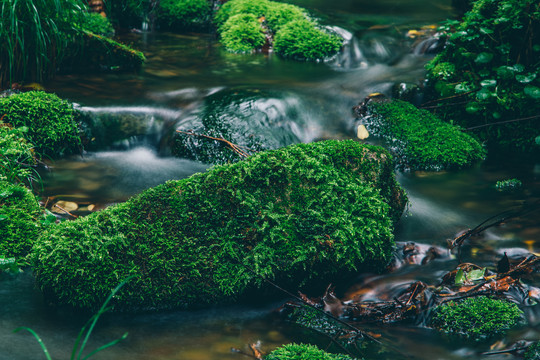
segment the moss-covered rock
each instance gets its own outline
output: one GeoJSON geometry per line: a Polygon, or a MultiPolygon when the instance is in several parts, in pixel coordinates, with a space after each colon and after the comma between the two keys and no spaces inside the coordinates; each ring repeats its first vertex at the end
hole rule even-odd
{"type": "Polygon", "coordinates": [[[32,166],[36,164],[36,161],[33,150],[33,145],[29,143],[23,136],[29,130],[25,127],[21,128],[14,128],[7,124],[0,123],[0,181],[6,181],[12,184],[20,183],[30,187],[36,174],[32,166]]]}
{"type": "Polygon", "coordinates": [[[524,359],[527,360],[540,360],[540,341],[536,341],[528,347],[527,351],[525,353],[524,359]]]}
{"type": "Polygon", "coordinates": [[[540,147],[535,144],[535,137],[539,135],[538,105],[540,98],[540,2],[533,0],[478,0],[473,3],[472,10],[466,13],[462,21],[448,21],[443,28],[446,34],[446,47],[427,66],[428,87],[434,92],[433,97],[441,107],[437,111],[440,116],[465,128],[474,128],[474,133],[487,142],[490,148],[507,151],[512,150],[540,154],[540,147]]]}
{"type": "Polygon", "coordinates": [[[516,304],[503,300],[494,299],[484,296],[470,298],[460,301],[450,301],[436,308],[436,312],[431,321],[431,325],[444,333],[462,336],[477,341],[502,335],[520,323],[523,318],[523,312],[518,308],[516,304]]]}
{"type": "Polygon", "coordinates": [[[317,21],[309,17],[306,10],[296,6],[268,0],[230,0],[224,4],[216,14],[214,20],[226,49],[233,52],[251,52],[261,49],[264,45],[273,46],[278,55],[299,60],[321,60],[336,54],[341,47],[343,41],[341,37],[327,31],[319,25],[317,21]]]}
{"type": "MultiPolygon", "coordinates": [[[[178,130],[188,131],[216,138],[223,138],[239,146],[246,152],[275,149],[305,141],[300,132],[307,131],[307,124],[303,124],[298,108],[298,98],[263,90],[237,89],[233,88],[220,91],[207,97],[202,109],[183,121],[178,130]]],[[[177,133],[173,150],[175,155],[207,163],[220,164],[239,161],[243,158],[222,142],[203,137],[177,133]]]]}
{"type": "Polygon", "coordinates": [[[98,307],[111,289],[124,278],[135,274],[139,277],[127,284],[114,300],[117,307],[125,309],[192,307],[231,301],[253,290],[266,287],[263,278],[269,278],[285,286],[297,286],[334,279],[346,272],[369,266],[372,271],[385,265],[391,257],[393,246],[393,225],[403,210],[406,200],[404,193],[395,180],[391,158],[384,149],[360,144],[352,141],[328,141],[312,144],[300,144],[277,150],[258,153],[244,161],[224,166],[216,166],[207,172],[150,189],[124,203],[71,222],[65,222],[44,233],[34,248],[34,266],[37,284],[49,297],[57,302],[87,308],[98,307]]]}
{"type": "Polygon", "coordinates": [[[30,251],[34,242],[43,230],[39,220],[43,212],[36,198],[27,188],[17,185],[10,184],[4,181],[0,181],[0,259],[15,258],[18,265],[24,265],[26,262],[25,258],[30,251]]]}
{"type": "Polygon", "coordinates": [[[210,6],[208,0],[161,0],[159,3],[159,9],[157,15],[159,25],[163,28],[178,30],[193,30],[200,29],[207,24],[210,12],[210,6]]]}
{"type": "Polygon", "coordinates": [[[0,116],[3,116],[1,121],[16,127],[27,127],[28,131],[24,135],[27,140],[34,145],[38,154],[54,157],[80,152],[80,143],[79,132],[73,116],[73,108],[72,104],[65,100],[63,100],[54,94],[37,91],[31,91],[24,93],[16,94],[6,98],[0,98],[0,116]]]}
{"type": "Polygon", "coordinates": [[[457,169],[467,167],[484,158],[486,153],[481,144],[471,136],[465,133],[458,127],[444,122],[430,112],[420,109],[409,103],[398,100],[391,101],[382,97],[376,97],[368,100],[356,109],[357,115],[364,116],[369,131],[388,140],[393,151],[397,154],[400,168],[416,170],[428,170],[457,169]]]}
{"type": "Polygon", "coordinates": [[[98,35],[106,36],[110,36],[114,35],[114,29],[109,19],[106,17],[98,13],[93,12],[91,13],[86,13],[83,19],[83,23],[81,26],[82,29],[98,35]]]}
{"type": "Polygon", "coordinates": [[[350,356],[339,354],[332,354],[322,350],[313,345],[292,343],[290,344],[284,345],[274,350],[263,359],[268,360],[354,360],[350,356]]]}

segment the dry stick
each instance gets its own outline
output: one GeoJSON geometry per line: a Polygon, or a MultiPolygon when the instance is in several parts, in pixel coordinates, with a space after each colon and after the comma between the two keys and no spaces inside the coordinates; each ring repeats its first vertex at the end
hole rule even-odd
{"type": "Polygon", "coordinates": [[[423,108],[424,106],[425,105],[433,103],[437,103],[441,101],[456,98],[461,97],[477,91],[479,90],[478,88],[466,92],[450,96],[433,100],[427,102],[421,105],[420,108],[423,108]]]}
{"type": "Polygon", "coordinates": [[[66,213],[71,216],[75,218],[79,218],[77,217],[79,216],[71,214],[70,212],[60,206],[56,204],[52,207],[58,207],[58,208],[66,213]]]}
{"type": "Polygon", "coordinates": [[[188,135],[202,137],[217,141],[223,142],[230,147],[233,151],[241,156],[246,158],[249,157],[249,154],[242,150],[240,146],[233,143],[223,138],[218,138],[210,136],[204,134],[200,134],[192,132],[187,132],[179,130],[176,130],[176,132],[188,135]]]}
{"type": "Polygon", "coordinates": [[[540,115],[536,115],[534,116],[523,118],[519,118],[503,121],[492,123],[481,125],[469,128],[462,130],[463,131],[468,131],[480,128],[509,123],[522,121],[536,119],[540,118],[540,115]]]}

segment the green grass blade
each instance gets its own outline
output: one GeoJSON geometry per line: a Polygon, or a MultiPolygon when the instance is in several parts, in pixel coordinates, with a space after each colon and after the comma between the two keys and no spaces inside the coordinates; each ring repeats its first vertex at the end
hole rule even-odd
{"type": "Polygon", "coordinates": [[[83,360],[89,359],[91,357],[95,354],[110,347],[115,345],[120,342],[126,339],[128,335],[128,334],[126,331],[121,337],[102,346],[91,352],[90,354],[83,358],[83,360]]]}
{"type": "Polygon", "coordinates": [[[25,330],[31,333],[38,342],[42,349],[47,359],[48,360],[52,360],[52,359],[45,345],[42,340],[36,332],[31,329],[27,327],[20,327],[16,329],[12,332],[16,333],[22,330],[25,330]]]}

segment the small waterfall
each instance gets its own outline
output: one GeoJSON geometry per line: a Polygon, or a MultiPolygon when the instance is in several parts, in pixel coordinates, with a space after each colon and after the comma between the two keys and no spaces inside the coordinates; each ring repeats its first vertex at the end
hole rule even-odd
{"type": "Polygon", "coordinates": [[[347,70],[361,68],[366,68],[368,65],[367,61],[356,37],[350,32],[337,26],[326,26],[327,29],[343,38],[343,46],[339,53],[328,63],[338,69],[347,70]]]}

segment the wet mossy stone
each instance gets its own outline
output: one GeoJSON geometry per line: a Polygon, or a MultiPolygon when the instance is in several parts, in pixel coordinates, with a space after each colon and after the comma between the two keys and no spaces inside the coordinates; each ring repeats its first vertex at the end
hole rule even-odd
{"type": "Polygon", "coordinates": [[[35,146],[36,154],[52,157],[57,157],[80,152],[80,146],[81,142],[77,125],[74,120],[73,107],[71,103],[58,97],[54,94],[40,91],[31,91],[24,93],[15,94],[5,98],[0,98],[0,116],[3,116],[1,121],[14,127],[27,127],[28,131],[24,133],[24,137],[35,146]]]}
{"type": "MultiPolygon", "coordinates": [[[[178,130],[219,138],[225,139],[240,147],[244,151],[249,154],[257,151],[275,149],[309,140],[304,133],[308,133],[307,127],[298,109],[299,99],[288,94],[271,92],[263,90],[237,89],[232,88],[220,91],[207,97],[202,108],[183,121],[178,130]]],[[[188,135],[183,133],[176,133],[174,139],[173,152],[176,156],[213,164],[222,164],[239,161],[244,158],[229,147],[225,142],[199,136],[188,135]]]]}
{"type": "Polygon", "coordinates": [[[540,360],[540,341],[536,341],[528,347],[527,351],[525,353],[524,359],[527,360],[540,360]]]}
{"type": "Polygon", "coordinates": [[[294,288],[338,279],[343,273],[368,267],[372,271],[383,268],[392,256],[393,244],[393,225],[403,210],[406,202],[406,196],[395,180],[391,157],[384,149],[351,141],[327,141],[311,144],[299,144],[280,149],[258,153],[241,162],[214,167],[210,170],[179,181],[173,181],[147,190],[126,202],[76,220],[59,224],[42,235],[32,251],[36,282],[51,301],[83,308],[97,308],[116,285],[128,276],[136,275],[113,300],[117,309],[160,309],[195,307],[230,302],[256,290],[269,289],[263,278],[271,279],[283,286],[294,288]]]}
{"type": "Polygon", "coordinates": [[[523,312],[519,309],[517,305],[508,301],[495,299],[484,296],[480,296],[457,301],[451,301],[439,306],[435,310],[435,314],[431,321],[431,325],[440,331],[448,334],[461,336],[472,340],[479,341],[504,335],[509,330],[520,324],[523,320],[523,312]]]}
{"type": "Polygon", "coordinates": [[[161,0],[159,3],[159,7],[157,13],[157,20],[160,27],[162,28],[181,31],[188,30],[201,30],[208,22],[210,11],[210,6],[208,0],[161,0]]]}
{"type": "Polygon", "coordinates": [[[38,237],[42,230],[39,220],[43,212],[36,198],[29,189],[19,185],[14,185],[4,181],[0,181],[0,258],[5,259],[14,258],[18,265],[23,265],[27,264],[25,258],[32,248],[34,242],[38,237]]]}
{"type": "Polygon", "coordinates": [[[334,354],[324,351],[313,345],[305,344],[298,344],[293,343],[284,345],[274,350],[263,359],[268,360],[355,360],[348,355],[338,354],[334,354]]]}
{"type": "Polygon", "coordinates": [[[419,109],[409,103],[399,100],[390,100],[383,97],[376,97],[366,101],[361,109],[361,116],[365,116],[368,131],[387,140],[392,151],[397,155],[398,168],[408,170],[422,170],[437,171],[447,169],[458,169],[468,167],[485,158],[486,151],[478,141],[471,136],[465,133],[458,127],[442,121],[436,116],[426,110],[419,109]]]}
{"type": "Polygon", "coordinates": [[[36,171],[32,168],[37,162],[33,149],[33,145],[28,142],[23,136],[28,131],[28,127],[14,128],[9,125],[0,123],[0,181],[5,181],[12,184],[23,184],[30,187],[36,176],[36,171]]]}

